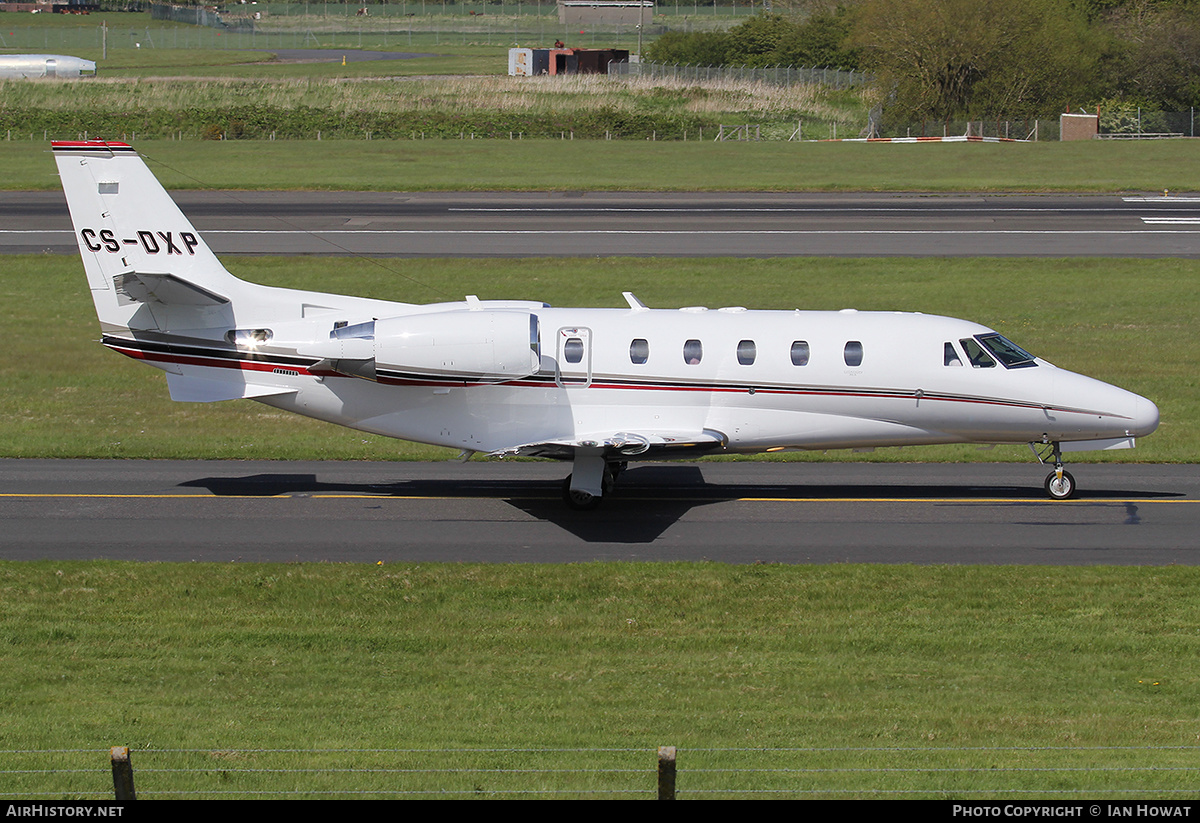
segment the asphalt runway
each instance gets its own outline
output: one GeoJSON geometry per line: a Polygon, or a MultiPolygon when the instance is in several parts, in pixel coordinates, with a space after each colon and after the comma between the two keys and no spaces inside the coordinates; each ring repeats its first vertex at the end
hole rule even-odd
{"type": "MultiPolygon", "coordinates": [[[[675,257],[888,256],[1200,257],[1200,196],[1040,195],[621,193],[598,192],[503,193],[232,192],[177,192],[176,200],[218,255],[342,255],[404,257],[670,256],[675,257]]],[[[0,199],[0,253],[78,253],[61,192],[13,192],[0,199]]]]}
{"type": "Polygon", "coordinates": [[[1053,503],[1041,491],[1045,468],[1029,464],[710,463],[630,465],[615,493],[595,512],[572,512],[561,503],[559,489],[568,466],[538,462],[362,463],[313,462],[0,460],[0,557],[7,559],[130,559],[146,561],[281,562],[567,562],[623,560],[807,563],[857,562],[934,564],[1189,565],[1200,562],[1200,467],[1188,465],[1078,464],[1071,466],[1081,488],[1079,500],[1053,503]]]}

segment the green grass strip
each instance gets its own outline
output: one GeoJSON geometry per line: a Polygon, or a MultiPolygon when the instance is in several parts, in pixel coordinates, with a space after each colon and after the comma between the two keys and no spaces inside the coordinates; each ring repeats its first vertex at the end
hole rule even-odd
{"type": "MultiPolygon", "coordinates": [[[[706,141],[482,140],[143,141],[137,145],[167,188],[414,190],[914,191],[1043,192],[1200,191],[1200,167],[1192,161],[1193,143],[1186,141],[999,144],[878,144],[765,142],[757,143],[714,143],[706,131],[706,141]]],[[[13,132],[12,141],[0,143],[0,188],[12,190],[53,190],[59,185],[41,130],[32,135],[13,132]]],[[[89,135],[132,140],[132,134],[89,135]]],[[[50,136],[73,139],[84,135],[74,132],[50,136]]]]}
{"type": "Polygon", "coordinates": [[[783,791],[795,796],[914,796],[974,799],[1005,796],[1172,797],[1194,790],[1200,675],[1200,572],[1196,568],[821,566],[727,566],[716,564],[463,565],[459,564],[152,564],[0,561],[0,767],[7,796],[70,797],[111,792],[107,747],[130,745],[139,789],[148,798],[218,793],[451,791],[491,797],[538,791],[574,796],[635,791],[653,797],[655,746],[679,746],[681,796],[742,796],[783,791]]]}

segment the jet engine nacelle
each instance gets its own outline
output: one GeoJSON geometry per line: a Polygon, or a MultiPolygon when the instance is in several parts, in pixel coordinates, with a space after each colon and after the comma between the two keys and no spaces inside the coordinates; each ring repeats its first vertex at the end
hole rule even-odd
{"type": "Polygon", "coordinates": [[[343,374],[371,379],[449,379],[473,382],[502,382],[528,376],[537,372],[540,366],[538,317],[530,312],[489,310],[460,310],[384,318],[334,330],[329,341],[318,348],[326,367],[343,374]]]}
{"type": "Polygon", "coordinates": [[[525,377],[538,371],[540,364],[537,316],[526,312],[468,310],[386,318],[375,321],[375,355],[377,371],[394,371],[410,375],[445,377],[475,381],[498,382],[525,377]]]}

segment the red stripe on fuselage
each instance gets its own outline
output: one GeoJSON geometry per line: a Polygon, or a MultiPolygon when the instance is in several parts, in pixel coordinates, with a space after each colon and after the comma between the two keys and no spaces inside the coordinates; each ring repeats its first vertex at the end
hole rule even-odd
{"type": "MultiPolygon", "coordinates": [[[[146,361],[271,373],[276,369],[287,369],[312,376],[358,378],[329,371],[314,372],[308,367],[292,363],[278,363],[159,352],[150,352],[109,342],[107,346],[131,358],[146,361]]],[[[381,376],[377,381],[382,385],[418,388],[471,388],[489,386],[544,388],[558,385],[545,379],[521,379],[496,383],[461,380],[454,378],[440,380],[381,376]]],[[[782,388],[778,387],[762,388],[756,386],[753,393],[789,396],[838,397],[870,399],[916,400],[914,393],[901,390],[853,391],[837,389],[782,388]]],[[[750,386],[658,384],[594,381],[586,388],[605,390],[691,392],[750,394],[750,386]]],[[[1033,409],[1067,413],[1090,414],[1111,418],[1129,419],[1123,416],[1099,411],[1067,408],[1016,400],[937,395],[926,392],[920,400],[1033,409]]]]}

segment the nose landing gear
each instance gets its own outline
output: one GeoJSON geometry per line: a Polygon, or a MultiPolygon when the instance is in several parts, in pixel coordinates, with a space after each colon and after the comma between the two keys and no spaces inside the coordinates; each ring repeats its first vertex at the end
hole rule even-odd
{"type": "Polygon", "coordinates": [[[1073,497],[1076,489],[1074,478],[1070,473],[1062,470],[1061,464],[1047,476],[1044,486],[1047,493],[1053,500],[1065,500],[1073,497]]]}
{"type": "Polygon", "coordinates": [[[1040,462],[1046,465],[1048,456],[1053,459],[1054,470],[1047,475],[1044,486],[1049,497],[1055,500],[1067,500],[1074,497],[1077,489],[1073,476],[1065,470],[1061,457],[1061,451],[1059,442],[1053,442],[1048,444],[1029,444],[1040,462]],[[1038,452],[1038,446],[1043,446],[1042,451],[1038,452]]]}

